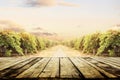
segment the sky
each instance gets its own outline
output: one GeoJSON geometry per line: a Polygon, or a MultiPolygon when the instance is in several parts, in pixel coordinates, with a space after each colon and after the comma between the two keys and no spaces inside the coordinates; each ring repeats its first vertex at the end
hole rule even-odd
{"type": "Polygon", "coordinates": [[[79,37],[79,36],[91,33],[98,31],[104,31],[109,29],[110,28],[120,24],[120,0],[0,0],[0,21],[10,21],[18,24],[22,26],[21,28],[22,28],[29,32],[34,32],[36,31],[35,28],[39,28],[47,32],[51,32],[66,37],[79,37]]]}

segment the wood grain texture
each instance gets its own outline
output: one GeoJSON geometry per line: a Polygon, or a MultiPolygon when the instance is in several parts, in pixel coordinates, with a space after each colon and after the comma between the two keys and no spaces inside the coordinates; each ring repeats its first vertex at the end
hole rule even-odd
{"type": "Polygon", "coordinates": [[[106,62],[100,62],[103,60],[99,61],[98,61],[92,58],[88,57],[83,59],[86,60],[87,63],[94,67],[98,70],[105,76],[109,78],[115,78],[120,76],[116,74],[120,73],[119,72],[119,69],[116,68],[110,65],[105,63],[106,62]],[[118,72],[117,73],[117,71],[118,71],[118,72]]]}
{"type": "Polygon", "coordinates": [[[68,58],[60,58],[60,77],[63,78],[80,78],[79,74],[80,74],[78,70],[77,72],[77,70],[68,58]]]}
{"type": "Polygon", "coordinates": [[[103,78],[103,77],[99,72],[98,70],[97,70],[93,67],[88,64],[84,61],[81,60],[81,58],[70,58],[71,60],[76,66],[79,70],[85,77],[86,78],[103,78]]]}
{"type": "Polygon", "coordinates": [[[40,73],[41,73],[45,66],[48,62],[50,59],[51,58],[43,58],[40,60],[35,64],[25,71],[17,76],[17,78],[34,78],[38,77],[40,73]]]}
{"type": "Polygon", "coordinates": [[[51,79],[55,80],[62,79],[72,80],[79,79],[83,80],[84,79],[117,79],[119,80],[120,78],[120,66],[119,62],[120,58],[118,56],[117,58],[113,57],[50,57],[52,58],[46,57],[34,57],[28,58],[28,57],[26,58],[17,58],[19,59],[11,58],[0,58],[0,80],[3,79],[12,79],[10,80],[17,79],[23,79],[27,80],[31,79],[34,80],[38,79],[47,80],[51,79]],[[5,63],[7,60],[11,60],[7,63],[3,64],[5,60],[5,63]]]}
{"type": "Polygon", "coordinates": [[[43,77],[53,78],[57,77],[58,79],[59,75],[59,58],[52,58],[42,72],[39,76],[40,77],[45,78],[43,77]]]}

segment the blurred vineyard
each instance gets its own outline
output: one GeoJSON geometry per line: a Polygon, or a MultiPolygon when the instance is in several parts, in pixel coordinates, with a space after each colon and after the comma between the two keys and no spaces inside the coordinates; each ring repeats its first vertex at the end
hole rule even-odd
{"type": "Polygon", "coordinates": [[[12,31],[0,31],[0,56],[14,56],[19,55],[19,56],[37,53],[37,52],[53,46],[57,44],[57,42],[50,40],[40,37],[35,36],[31,34],[24,32],[20,32],[20,33],[12,31]]]}
{"type": "Polygon", "coordinates": [[[62,44],[75,49],[80,51],[84,54],[90,54],[100,56],[100,55],[107,56],[120,56],[120,30],[109,30],[103,33],[98,32],[84,36],[73,40],[67,41],[62,42],[62,44]]]}
{"type": "MultiPolygon", "coordinates": [[[[26,32],[18,32],[10,31],[6,30],[8,31],[0,31],[0,56],[21,56],[25,55],[34,54],[51,47],[56,45],[60,43],[60,42],[36,36],[26,32]]],[[[103,55],[104,56],[120,56],[120,30],[110,30],[103,33],[99,32],[97,32],[92,34],[86,35],[76,39],[67,41],[62,41],[63,46],[64,45],[75,49],[78,50],[84,54],[87,54],[99,56],[103,55]]]]}

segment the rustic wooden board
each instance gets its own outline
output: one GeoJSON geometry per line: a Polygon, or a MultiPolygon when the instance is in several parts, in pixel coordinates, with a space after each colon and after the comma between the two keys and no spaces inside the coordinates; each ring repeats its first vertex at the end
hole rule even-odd
{"type": "Polygon", "coordinates": [[[60,58],[60,77],[63,78],[80,78],[79,74],[81,74],[79,72],[74,66],[68,58],[60,58]]]}
{"type": "Polygon", "coordinates": [[[24,70],[29,68],[29,67],[33,65],[30,63],[34,63],[37,59],[38,58],[31,58],[28,60],[24,61],[12,66],[1,71],[0,72],[0,78],[3,77],[7,78],[5,77],[9,78],[14,77],[20,73],[24,70]]]}
{"type": "Polygon", "coordinates": [[[105,63],[117,68],[120,69],[120,63],[119,65],[118,61],[114,61],[110,59],[103,58],[99,57],[95,58],[92,59],[94,59],[105,63]]]}
{"type": "Polygon", "coordinates": [[[119,79],[120,77],[120,66],[119,62],[120,58],[118,56],[117,58],[113,57],[61,57],[57,58],[53,57],[49,58],[41,57],[34,57],[28,58],[29,57],[25,58],[20,58],[17,59],[13,58],[0,58],[0,62],[3,62],[0,65],[0,80],[4,78],[7,79],[22,79],[24,78],[25,80],[34,79],[39,79],[39,78],[43,80],[44,79],[69,79],[99,79],[97,78],[103,79],[103,78],[107,79],[111,78],[115,78],[119,79]],[[12,60],[5,64],[4,63],[3,65],[4,61],[8,61],[6,60],[12,60]]]}
{"type": "Polygon", "coordinates": [[[107,59],[113,62],[120,64],[120,58],[116,58],[111,57],[107,58],[104,59],[107,59]]]}
{"type": "Polygon", "coordinates": [[[39,76],[39,77],[44,78],[46,77],[51,78],[58,78],[59,76],[59,58],[52,58],[42,72],[39,76]]]}
{"type": "Polygon", "coordinates": [[[0,64],[0,70],[2,70],[12,66],[24,61],[26,61],[30,58],[19,58],[17,59],[13,58],[12,61],[10,61],[6,63],[7,59],[8,60],[10,59],[5,58],[3,61],[1,59],[2,64],[0,64]],[[5,60],[6,59],[6,62],[5,60]],[[4,63],[4,61],[5,61],[5,62],[4,63]]]}
{"type": "Polygon", "coordinates": [[[6,58],[8,59],[4,58],[0,58],[0,66],[1,64],[0,68],[1,70],[2,66],[9,64],[13,62],[16,62],[20,60],[20,58],[6,58]]]}
{"type": "Polygon", "coordinates": [[[117,68],[113,66],[108,64],[109,63],[103,62],[101,61],[103,60],[99,61],[98,60],[88,57],[84,58],[84,61],[85,59],[87,63],[93,66],[103,74],[107,77],[110,78],[115,78],[120,77],[119,73],[120,75],[120,69],[117,68]]]}
{"type": "Polygon", "coordinates": [[[25,71],[17,76],[17,78],[35,78],[39,76],[39,75],[45,67],[48,62],[50,59],[51,58],[42,58],[42,59],[38,61],[40,62],[38,62],[25,71]]]}
{"type": "Polygon", "coordinates": [[[120,64],[120,58],[110,57],[105,59],[108,59],[120,64]]]}
{"type": "Polygon", "coordinates": [[[70,58],[71,60],[74,64],[75,66],[76,64],[76,66],[79,70],[84,76],[86,78],[103,78],[103,77],[99,72],[98,70],[97,70],[93,67],[86,63],[85,61],[81,60],[81,58],[76,58],[78,57],[74,58],[70,58]]]}

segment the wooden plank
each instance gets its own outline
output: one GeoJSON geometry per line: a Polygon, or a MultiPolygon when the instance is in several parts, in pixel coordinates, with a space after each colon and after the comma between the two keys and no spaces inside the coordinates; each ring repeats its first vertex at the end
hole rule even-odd
{"type": "Polygon", "coordinates": [[[17,62],[15,61],[20,60],[20,58],[0,58],[0,67],[7,64],[14,62],[17,62]]]}
{"type": "MultiPolygon", "coordinates": [[[[105,77],[110,78],[117,78],[117,76],[116,75],[111,73],[107,71],[105,67],[108,67],[110,66],[103,63],[97,62],[99,61],[93,60],[94,59],[87,57],[85,57],[80,59],[84,61],[96,69],[104,75],[105,77]],[[104,68],[105,68],[105,69],[104,70],[104,68]]],[[[110,68],[108,68],[108,69],[109,69],[110,68]]]]}
{"type": "Polygon", "coordinates": [[[101,57],[103,58],[99,57],[94,57],[96,58],[92,58],[99,61],[110,65],[116,68],[120,69],[120,64],[116,63],[117,62],[112,61],[108,58],[105,58],[101,57]]]}
{"type": "Polygon", "coordinates": [[[47,60],[46,59],[47,63],[43,63],[40,67],[39,66],[37,70],[36,68],[36,71],[30,76],[32,77],[36,77],[37,75],[37,73],[38,75],[39,73],[38,78],[41,72],[42,72],[51,59],[52,58],[48,59],[47,60]],[[40,68],[41,68],[41,69],[40,70],[40,68]]]}
{"type": "Polygon", "coordinates": [[[98,66],[99,66],[103,69],[107,71],[112,74],[113,74],[118,77],[120,77],[120,67],[115,65],[115,63],[111,63],[110,61],[107,61],[102,58],[98,59],[100,58],[95,58],[93,59],[97,60],[98,64],[97,62],[98,66]]]}
{"type": "MultiPolygon", "coordinates": [[[[0,65],[0,71],[13,66],[27,60],[31,58],[21,58],[12,62],[9,62],[3,65],[0,65]]],[[[6,57],[6,59],[7,59],[7,58],[6,57]]]]}
{"type": "MultiPolygon", "coordinates": [[[[4,65],[0,65],[0,78],[27,78],[31,79],[35,78],[36,79],[40,78],[41,80],[46,79],[65,79],[74,79],[72,78],[82,79],[84,80],[85,78],[89,79],[104,78],[102,77],[109,78],[120,78],[120,73],[119,62],[117,62],[120,58],[108,57],[104,58],[100,57],[99,58],[93,57],[87,57],[79,58],[81,57],[65,58],[42,58],[35,57],[31,58],[8,58],[9,62],[4,65]],[[111,61],[114,59],[116,61],[111,61]],[[116,63],[113,63],[114,62],[116,63]],[[115,67],[116,66],[118,67],[115,67]]],[[[7,61],[7,58],[0,58],[1,61],[7,61]]]]}
{"type": "Polygon", "coordinates": [[[84,77],[88,79],[97,78],[104,78],[99,72],[99,71],[94,68],[85,62],[86,61],[81,60],[81,58],[78,59],[77,57],[75,58],[70,58],[71,61],[76,65],[79,70],[84,76],[84,77]]]}
{"type": "Polygon", "coordinates": [[[120,58],[110,57],[108,58],[115,62],[119,64],[120,64],[120,58]]]}
{"type": "Polygon", "coordinates": [[[40,60],[41,60],[41,58],[37,58],[28,63],[26,65],[15,71],[13,71],[15,72],[8,76],[13,77],[15,77],[21,73],[28,69],[40,60]]]}
{"type": "Polygon", "coordinates": [[[59,78],[59,58],[52,58],[45,68],[39,76],[41,78],[59,78]]]}
{"type": "Polygon", "coordinates": [[[113,58],[120,60],[120,57],[110,57],[113,58]]]}
{"type": "Polygon", "coordinates": [[[118,58],[114,57],[92,57],[95,58],[99,58],[108,59],[106,60],[111,62],[120,64],[120,58],[116,57],[118,58]]]}
{"type": "Polygon", "coordinates": [[[74,67],[74,66],[68,58],[60,58],[60,78],[80,78],[79,74],[80,75],[79,71],[74,67]]]}
{"type": "Polygon", "coordinates": [[[21,72],[25,69],[29,68],[29,66],[31,66],[31,65],[29,65],[29,63],[33,61],[33,62],[36,61],[36,58],[30,58],[30,59],[17,64],[16,65],[12,66],[1,71],[0,71],[0,79],[1,77],[3,78],[3,77],[7,78],[7,77],[13,77],[15,76],[21,72]],[[25,67],[28,66],[28,67],[25,67]],[[27,65],[28,64],[28,65],[27,65]]]}
{"type": "Polygon", "coordinates": [[[16,78],[35,78],[39,77],[39,75],[43,70],[47,64],[49,62],[50,58],[44,58],[42,59],[38,62],[25,71],[17,76],[16,78]]]}
{"type": "Polygon", "coordinates": [[[8,60],[12,60],[16,58],[17,57],[0,57],[0,61],[8,60]]]}

